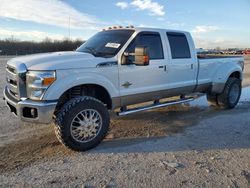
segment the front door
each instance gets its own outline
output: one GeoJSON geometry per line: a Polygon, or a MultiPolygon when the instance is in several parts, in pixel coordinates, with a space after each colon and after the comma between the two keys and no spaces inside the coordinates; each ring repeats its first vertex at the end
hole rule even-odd
{"type": "Polygon", "coordinates": [[[162,98],[160,91],[165,90],[167,86],[166,66],[167,62],[164,57],[164,54],[161,35],[157,32],[141,32],[134,38],[125,51],[129,53],[134,53],[135,47],[142,46],[148,48],[150,61],[148,66],[138,66],[134,64],[133,65],[134,57],[130,55],[127,59],[127,64],[119,65],[119,80],[120,86],[121,102],[122,106],[150,100],[157,100],[158,98],[162,98]]]}

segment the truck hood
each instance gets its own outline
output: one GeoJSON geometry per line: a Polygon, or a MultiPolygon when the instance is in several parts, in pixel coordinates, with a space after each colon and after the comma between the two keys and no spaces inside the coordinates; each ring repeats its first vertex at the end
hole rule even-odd
{"type": "Polygon", "coordinates": [[[25,64],[28,70],[52,70],[69,69],[90,68],[96,67],[99,63],[105,62],[109,60],[107,58],[95,57],[89,53],[85,53],[72,51],[70,52],[60,52],[46,53],[23,56],[11,59],[8,63],[8,65],[16,67],[21,64],[25,64]]]}

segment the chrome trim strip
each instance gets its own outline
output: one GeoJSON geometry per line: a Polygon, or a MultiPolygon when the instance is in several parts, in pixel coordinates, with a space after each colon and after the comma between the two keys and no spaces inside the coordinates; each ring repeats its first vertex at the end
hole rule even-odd
{"type": "Polygon", "coordinates": [[[18,78],[17,82],[19,91],[19,95],[18,93],[20,99],[24,97],[27,97],[26,86],[26,74],[27,70],[26,65],[22,63],[23,64],[19,64],[16,70],[18,74],[18,78]]]}
{"type": "Polygon", "coordinates": [[[39,101],[35,102],[37,101],[33,101],[31,100],[28,99],[18,102],[18,105],[29,107],[35,106],[38,107],[44,107],[53,106],[57,105],[57,102],[51,102],[45,101],[47,102],[41,101],[39,101]]]}
{"type": "Polygon", "coordinates": [[[108,62],[104,62],[97,64],[97,66],[95,67],[100,68],[109,67],[113,66],[117,66],[118,65],[118,61],[110,61],[108,62]]]}
{"type": "Polygon", "coordinates": [[[8,93],[11,97],[12,95],[10,93],[9,88],[6,86],[3,92],[4,100],[5,100],[9,103],[14,106],[17,106],[17,102],[19,101],[13,101],[15,100],[15,97],[13,97],[14,99],[11,99],[8,95],[8,93]]]}
{"type": "Polygon", "coordinates": [[[20,99],[25,97],[27,96],[26,91],[26,75],[27,69],[25,64],[22,63],[16,66],[11,66],[7,64],[6,67],[6,75],[7,85],[10,91],[16,95],[14,95],[12,94],[13,97],[20,100],[20,99]]]}
{"type": "Polygon", "coordinates": [[[13,80],[17,80],[17,75],[14,73],[8,70],[10,69],[6,68],[6,74],[7,72],[6,76],[7,78],[13,80]]]}
{"type": "Polygon", "coordinates": [[[13,93],[18,94],[18,90],[17,86],[12,85],[14,84],[7,83],[7,85],[10,91],[15,92],[13,93]]]}
{"type": "Polygon", "coordinates": [[[44,89],[44,90],[48,88],[47,86],[39,86],[32,84],[34,85],[29,84],[29,88],[36,89],[44,89]]]}

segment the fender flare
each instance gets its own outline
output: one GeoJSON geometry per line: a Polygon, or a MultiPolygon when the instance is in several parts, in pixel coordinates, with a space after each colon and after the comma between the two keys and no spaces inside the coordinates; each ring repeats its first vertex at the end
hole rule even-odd
{"type": "Polygon", "coordinates": [[[223,92],[225,85],[228,79],[233,73],[238,72],[240,73],[240,80],[244,79],[243,78],[243,75],[241,67],[239,65],[237,66],[236,67],[234,63],[233,67],[230,63],[225,66],[225,63],[224,65],[219,67],[213,76],[214,79],[212,84],[211,93],[215,93],[218,94],[222,92],[223,92]]]}
{"type": "Polygon", "coordinates": [[[73,75],[75,76],[70,75],[70,74],[57,80],[48,88],[43,97],[43,100],[58,100],[62,95],[64,93],[68,90],[76,86],[88,84],[92,84],[101,86],[105,89],[106,89],[109,94],[111,98],[114,97],[119,96],[119,89],[118,91],[112,82],[111,82],[105,77],[104,76],[92,73],[78,73],[78,75],[73,75]],[[79,74],[84,74],[83,76],[79,74]]]}

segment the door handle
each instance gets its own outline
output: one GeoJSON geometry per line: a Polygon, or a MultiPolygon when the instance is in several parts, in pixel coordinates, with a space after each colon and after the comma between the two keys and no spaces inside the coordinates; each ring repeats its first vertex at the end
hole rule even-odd
{"type": "Polygon", "coordinates": [[[126,88],[127,88],[131,86],[133,84],[127,81],[123,84],[121,85],[126,88]]]}
{"type": "Polygon", "coordinates": [[[193,62],[191,65],[191,69],[193,69],[193,62]]]}
{"type": "Polygon", "coordinates": [[[167,71],[166,65],[162,66],[160,66],[157,68],[164,69],[164,71],[167,71]]]}

